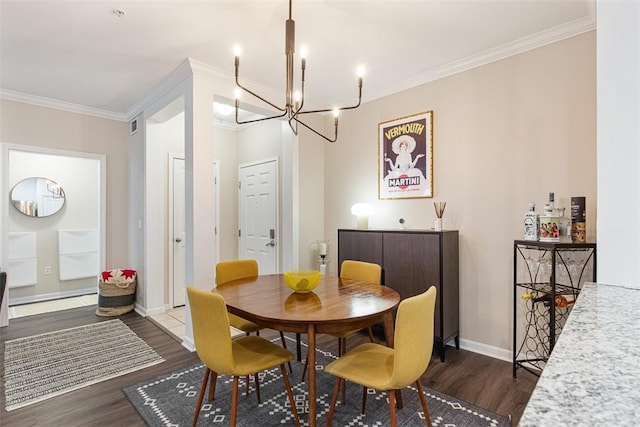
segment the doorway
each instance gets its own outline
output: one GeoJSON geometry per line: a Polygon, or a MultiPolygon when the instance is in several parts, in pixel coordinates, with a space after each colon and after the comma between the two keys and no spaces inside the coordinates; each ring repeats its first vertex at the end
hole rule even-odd
{"type": "MultiPolygon", "coordinates": [[[[169,180],[171,184],[169,188],[170,211],[169,216],[169,235],[171,240],[169,246],[169,276],[170,284],[169,288],[170,304],[172,308],[185,306],[185,298],[186,275],[185,271],[186,255],[185,227],[186,229],[185,212],[185,160],[182,156],[169,154],[169,180]]],[[[214,257],[214,266],[219,258],[218,252],[220,244],[219,239],[219,227],[220,209],[218,185],[218,165],[216,161],[213,164],[215,209],[213,221],[215,226],[214,257]]]]}
{"type": "Polygon", "coordinates": [[[3,180],[6,184],[2,191],[4,200],[9,200],[9,191],[23,180],[43,176],[57,184],[52,189],[66,195],[61,210],[44,217],[24,212],[8,202],[2,210],[2,228],[6,233],[7,239],[0,246],[4,257],[0,261],[8,274],[7,294],[4,299],[0,325],[5,325],[10,318],[95,304],[99,271],[105,270],[106,246],[105,232],[106,228],[106,156],[37,147],[3,144],[2,149],[3,180]],[[9,306],[20,307],[9,312],[9,306]]]}
{"type": "Polygon", "coordinates": [[[170,204],[171,208],[169,221],[171,225],[171,231],[169,235],[171,239],[170,246],[170,279],[171,283],[170,288],[170,304],[171,308],[185,305],[185,283],[186,279],[185,270],[186,255],[185,228],[185,158],[170,155],[170,204]]]}
{"type": "Polygon", "coordinates": [[[278,208],[279,204],[278,189],[278,160],[274,158],[254,163],[240,165],[238,174],[239,184],[238,204],[239,250],[239,259],[254,259],[258,262],[260,274],[274,274],[278,272],[279,232],[278,226],[279,222],[278,208]]]}

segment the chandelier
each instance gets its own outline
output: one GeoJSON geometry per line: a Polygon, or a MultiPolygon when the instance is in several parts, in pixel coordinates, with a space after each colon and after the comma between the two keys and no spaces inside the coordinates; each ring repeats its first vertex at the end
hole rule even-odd
{"type": "Polygon", "coordinates": [[[303,110],[304,101],[306,58],[302,54],[301,61],[301,77],[300,92],[294,92],[294,73],[295,37],[295,22],[292,18],[292,0],[289,0],[289,17],[285,23],[286,80],[285,105],[281,107],[271,102],[240,84],[239,79],[239,51],[235,55],[235,79],[237,88],[235,103],[235,119],[237,124],[247,124],[271,119],[286,118],[294,134],[298,136],[298,124],[306,128],[330,142],[336,142],[338,134],[338,117],[340,111],[358,108],[361,103],[363,79],[361,70],[358,77],[358,101],[355,105],[346,107],[309,110],[303,110]],[[272,116],[252,120],[240,121],[238,117],[239,105],[239,90],[245,91],[280,112],[272,116]],[[301,116],[308,114],[332,112],[334,116],[334,135],[331,139],[303,122],[301,116]]]}

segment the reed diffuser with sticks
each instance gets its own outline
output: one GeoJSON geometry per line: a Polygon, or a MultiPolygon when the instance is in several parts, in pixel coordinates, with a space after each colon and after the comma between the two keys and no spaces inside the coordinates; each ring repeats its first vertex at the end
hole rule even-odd
{"type": "Polygon", "coordinates": [[[434,202],[434,207],[436,215],[435,225],[434,229],[437,231],[442,231],[442,218],[445,210],[446,204],[446,202],[434,202]]]}

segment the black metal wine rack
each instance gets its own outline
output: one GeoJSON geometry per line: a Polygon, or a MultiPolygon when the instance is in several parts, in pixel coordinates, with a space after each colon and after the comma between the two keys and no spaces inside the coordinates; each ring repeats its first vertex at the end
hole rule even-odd
{"type": "Polygon", "coordinates": [[[596,243],[547,242],[516,240],[514,244],[513,353],[513,375],[515,379],[517,369],[522,368],[538,376],[544,368],[559,335],[579,294],[583,284],[588,281],[596,282],[596,243]]]}

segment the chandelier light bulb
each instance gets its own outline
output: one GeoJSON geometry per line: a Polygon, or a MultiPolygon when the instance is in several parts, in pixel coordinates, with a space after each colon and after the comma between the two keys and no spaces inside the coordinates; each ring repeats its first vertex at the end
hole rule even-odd
{"type": "Polygon", "coordinates": [[[239,44],[235,44],[233,47],[233,53],[235,57],[239,57],[241,55],[242,51],[242,49],[240,45],[239,44]]]}
{"type": "Polygon", "coordinates": [[[241,96],[242,91],[238,88],[237,87],[234,91],[234,98],[237,100],[239,100],[241,96]]]}
{"type": "Polygon", "coordinates": [[[357,67],[357,75],[359,78],[363,78],[366,70],[364,65],[361,65],[357,67]]]}
{"type": "Polygon", "coordinates": [[[333,110],[333,114],[335,118],[338,118],[339,114],[339,109],[336,107],[334,107],[333,110]]]}
{"type": "Polygon", "coordinates": [[[306,45],[302,45],[300,48],[300,55],[302,59],[306,59],[308,54],[308,49],[306,45]]]}

